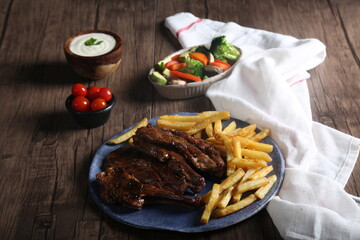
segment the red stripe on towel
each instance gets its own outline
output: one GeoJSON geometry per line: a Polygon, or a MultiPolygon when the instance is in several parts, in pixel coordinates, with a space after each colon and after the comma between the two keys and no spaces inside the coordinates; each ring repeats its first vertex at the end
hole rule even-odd
{"type": "Polygon", "coordinates": [[[297,84],[302,82],[306,80],[307,79],[301,79],[303,80],[299,80],[290,84],[290,87],[293,87],[294,85],[298,85],[297,84]]]}
{"type": "Polygon", "coordinates": [[[188,30],[189,29],[194,25],[197,23],[201,22],[203,19],[199,18],[199,19],[195,21],[187,26],[178,30],[176,33],[176,37],[177,39],[179,38],[179,34],[183,32],[184,31],[188,30]]]}

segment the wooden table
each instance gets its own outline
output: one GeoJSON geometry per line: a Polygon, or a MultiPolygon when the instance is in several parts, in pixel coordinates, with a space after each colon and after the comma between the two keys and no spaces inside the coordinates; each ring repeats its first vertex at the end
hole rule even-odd
{"type": "MultiPolygon", "coordinates": [[[[211,102],[205,96],[189,100],[171,101],[160,97],[147,80],[148,71],[157,60],[181,47],[163,25],[164,18],[178,12],[187,11],[197,16],[226,22],[233,21],[241,25],[291,35],[300,38],[317,38],[326,44],[328,56],[323,64],[310,71],[312,77],[308,80],[313,114],[313,119],[349,134],[360,137],[360,86],[359,82],[360,70],[360,2],[347,0],[290,1],[276,0],[229,1],[209,0],[201,1],[171,0],[143,1],[74,1],[38,0],[34,1],[2,0],[0,6],[0,89],[2,112],[0,119],[0,186],[2,193],[0,197],[0,238],[5,239],[170,239],[282,239],[265,209],[248,220],[224,229],[200,234],[185,234],[163,231],[141,230],[118,223],[100,211],[89,194],[87,181],[89,168],[93,154],[102,143],[111,136],[145,117],[152,117],[167,113],[181,111],[196,112],[213,109],[211,102]],[[123,61],[117,71],[105,79],[97,82],[89,82],[75,75],[66,63],[62,46],[67,37],[79,31],[95,28],[112,30],[122,36],[124,43],[123,61]],[[117,104],[108,123],[101,127],[89,130],[80,128],[74,121],[64,107],[65,98],[69,95],[71,86],[78,81],[89,85],[110,86],[117,98],[117,104]]],[[[357,163],[345,189],[351,194],[360,195],[360,164],[357,163]]]]}

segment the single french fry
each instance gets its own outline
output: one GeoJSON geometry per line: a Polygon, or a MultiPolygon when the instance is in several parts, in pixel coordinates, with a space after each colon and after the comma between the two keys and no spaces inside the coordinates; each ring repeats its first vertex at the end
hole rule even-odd
{"type": "MultiPolygon", "coordinates": [[[[255,168],[251,168],[247,170],[239,183],[239,184],[244,182],[247,181],[250,176],[255,172],[256,172],[256,169],[255,168]]],[[[232,196],[232,202],[236,203],[237,202],[241,199],[242,193],[237,193],[236,195],[234,190],[233,189],[232,196]]]]}
{"type": "Polygon", "coordinates": [[[236,169],[236,165],[232,164],[231,163],[231,162],[234,157],[233,152],[233,148],[231,140],[228,138],[224,138],[224,144],[226,152],[227,170],[227,176],[228,176],[232,175],[235,171],[236,169]]]}
{"type": "Polygon", "coordinates": [[[249,180],[252,180],[257,178],[264,177],[272,171],[273,171],[273,166],[271,165],[260,169],[253,174],[249,177],[249,180]]]}
{"type": "Polygon", "coordinates": [[[267,178],[269,182],[269,183],[264,186],[260,188],[254,193],[256,197],[260,198],[258,199],[263,199],[277,180],[277,176],[275,175],[273,175],[267,178]]]}
{"type": "Polygon", "coordinates": [[[159,117],[159,119],[167,121],[176,122],[196,122],[194,123],[200,122],[204,120],[204,117],[197,115],[189,115],[187,116],[175,114],[176,115],[163,115],[159,117]]]}
{"type": "Polygon", "coordinates": [[[218,184],[214,184],[212,189],[208,203],[205,206],[205,208],[201,217],[200,222],[203,224],[207,224],[211,215],[212,211],[214,208],[217,202],[220,192],[220,185],[218,184]]]}
{"type": "Polygon", "coordinates": [[[256,132],[253,132],[249,133],[249,134],[244,137],[248,139],[249,139],[256,135],[256,132]]]}
{"type": "Polygon", "coordinates": [[[209,124],[206,126],[205,131],[208,137],[210,138],[214,136],[213,126],[211,122],[210,124],[209,124]]]}
{"type": "Polygon", "coordinates": [[[243,168],[248,168],[246,169],[253,168],[258,168],[265,167],[267,166],[267,162],[263,160],[259,159],[246,159],[242,158],[242,159],[235,158],[232,160],[234,164],[238,167],[243,168]]]}
{"type": "Polygon", "coordinates": [[[202,117],[207,117],[212,116],[218,113],[220,111],[204,111],[198,114],[198,115],[202,117]]]}
{"type": "Polygon", "coordinates": [[[236,136],[231,135],[219,134],[217,135],[215,135],[214,138],[219,140],[224,141],[225,138],[229,138],[231,139],[238,138],[243,149],[244,148],[248,148],[246,149],[261,151],[269,153],[273,151],[273,145],[264,143],[258,142],[245,138],[247,137],[242,137],[235,135],[236,136]]]}
{"type": "Polygon", "coordinates": [[[265,152],[255,150],[245,149],[243,147],[242,152],[241,150],[243,156],[254,159],[261,159],[267,162],[268,162],[272,161],[271,157],[265,152]]]}
{"type": "Polygon", "coordinates": [[[210,142],[215,145],[223,145],[223,141],[219,140],[218,140],[214,137],[210,137],[204,140],[208,141],[206,142],[210,142]]]}
{"type": "Polygon", "coordinates": [[[257,189],[265,185],[269,182],[267,178],[263,177],[259,178],[241,183],[235,188],[235,194],[243,193],[247,191],[254,190],[252,189],[257,189]]]}
{"type": "Polygon", "coordinates": [[[222,209],[218,209],[214,211],[213,212],[212,217],[218,218],[221,217],[231,214],[244,208],[257,200],[256,196],[254,194],[250,194],[249,196],[238,202],[234,204],[229,205],[226,207],[222,209]]]}
{"type": "Polygon", "coordinates": [[[206,128],[206,126],[211,122],[207,119],[204,120],[204,121],[196,123],[195,126],[194,126],[189,130],[185,132],[189,134],[190,135],[192,135],[206,128]]]}
{"type": "Polygon", "coordinates": [[[242,147],[251,149],[259,151],[261,151],[269,153],[273,151],[273,145],[264,143],[262,143],[255,141],[242,137],[238,137],[240,140],[240,144],[241,142],[242,147]]]}
{"type": "MultiPolygon", "coordinates": [[[[220,187],[220,193],[229,188],[236,183],[242,178],[245,173],[243,169],[240,168],[236,170],[234,174],[228,177],[221,182],[220,187]]],[[[202,196],[202,201],[206,203],[210,200],[209,199],[212,190],[211,190],[202,196]]]]}
{"type": "Polygon", "coordinates": [[[175,122],[166,120],[158,119],[157,121],[157,125],[160,127],[165,127],[171,129],[179,130],[183,131],[187,131],[194,127],[196,123],[194,122],[175,122]]]}
{"type": "Polygon", "coordinates": [[[202,131],[200,131],[194,134],[194,136],[198,138],[201,138],[202,136],[202,131]]]}
{"type": "Polygon", "coordinates": [[[229,125],[224,128],[222,132],[224,134],[228,134],[236,129],[236,122],[234,121],[232,121],[229,125]]]}
{"type": "Polygon", "coordinates": [[[222,131],[222,124],[221,120],[216,120],[214,123],[214,134],[220,134],[222,131]]]}
{"type": "Polygon", "coordinates": [[[232,191],[234,188],[234,186],[231,186],[231,187],[227,189],[220,195],[217,205],[218,208],[225,208],[228,204],[232,196],[232,191]]]}
{"type": "Polygon", "coordinates": [[[268,136],[269,136],[270,132],[271,131],[267,128],[262,130],[254,136],[250,138],[251,140],[256,141],[257,141],[257,142],[262,140],[268,136]]]}
{"type": "Polygon", "coordinates": [[[229,134],[229,135],[234,136],[244,136],[242,137],[249,135],[252,131],[253,133],[256,129],[256,124],[252,124],[250,125],[249,125],[243,128],[239,128],[230,133],[229,134]]]}
{"type": "MultiPolygon", "coordinates": [[[[207,115],[207,119],[211,120],[209,121],[211,122],[215,122],[217,120],[226,120],[230,119],[230,113],[227,111],[217,111],[214,113],[210,113],[212,114],[207,115]]],[[[206,116],[205,112],[202,113],[206,116]]],[[[200,112],[199,116],[201,114],[200,112]]]]}
{"type": "Polygon", "coordinates": [[[148,124],[148,120],[147,118],[143,118],[136,126],[135,125],[132,129],[125,133],[107,142],[107,144],[112,145],[120,144],[121,143],[126,141],[132,137],[133,136],[134,136],[138,128],[146,126],[148,124]]]}
{"type": "Polygon", "coordinates": [[[233,155],[234,158],[242,158],[241,149],[241,143],[239,138],[237,137],[236,137],[232,139],[232,143],[233,155]]]}
{"type": "Polygon", "coordinates": [[[224,141],[224,145],[226,150],[227,156],[227,161],[231,161],[234,158],[233,153],[233,149],[231,141],[229,138],[225,138],[224,141]]]}

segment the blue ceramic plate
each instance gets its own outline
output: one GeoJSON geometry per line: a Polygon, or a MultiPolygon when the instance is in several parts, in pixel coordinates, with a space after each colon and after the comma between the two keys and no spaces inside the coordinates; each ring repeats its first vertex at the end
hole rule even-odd
{"type": "MultiPolygon", "coordinates": [[[[276,195],[282,183],[284,175],[284,160],[279,148],[269,136],[262,142],[274,145],[274,150],[270,155],[273,160],[270,164],[272,164],[274,169],[273,173],[276,174],[278,180],[264,199],[259,200],[239,211],[228,216],[216,219],[210,219],[209,223],[205,225],[200,225],[200,219],[203,209],[193,209],[175,205],[146,205],[139,211],[130,209],[117,205],[105,204],[100,198],[99,187],[96,178],[96,174],[102,171],[102,164],[109,153],[118,148],[123,146],[122,144],[113,146],[107,145],[106,142],[98,149],[94,157],[90,168],[89,177],[89,187],[91,195],[98,206],[109,216],[122,223],[135,227],[145,229],[151,229],[166,230],[182,232],[204,232],[224,228],[240,222],[252,216],[264,208],[274,195],[276,195]]],[[[249,124],[236,119],[231,119],[227,121],[223,121],[224,126],[235,120],[238,127],[243,127],[249,124]]],[[[200,194],[201,196],[211,189],[213,182],[206,180],[206,186],[200,194]]],[[[131,126],[118,134],[111,138],[112,139],[130,130],[134,126],[131,126]]],[[[174,114],[189,115],[194,115],[197,113],[181,113],[174,113],[174,114]]],[[[148,120],[154,125],[156,125],[156,118],[148,120]]]]}

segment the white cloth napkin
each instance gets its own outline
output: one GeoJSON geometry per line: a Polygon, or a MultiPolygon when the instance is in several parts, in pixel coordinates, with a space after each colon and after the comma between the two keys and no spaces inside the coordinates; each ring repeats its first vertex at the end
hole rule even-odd
{"type": "Polygon", "coordinates": [[[266,127],[271,129],[271,137],[279,144],[286,161],[285,178],[279,194],[270,201],[267,209],[282,237],[286,239],[360,239],[360,208],[352,198],[343,189],[349,178],[359,153],[360,140],[319,123],[312,121],[309,96],[306,80],[310,76],[306,71],[315,67],[323,61],[326,55],[325,46],[319,41],[315,39],[297,39],[293,37],[244,27],[232,22],[225,23],[206,19],[201,19],[190,13],[179,13],[167,18],[165,22],[166,27],[174,34],[184,48],[204,44],[209,44],[215,36],[225,35],[228,41],[242,49],[242,58],[228,78],[215,84],[208,90],[206,95],[210,98],[217,110],[229,110],[233,117],[252,123],[256,123],[260,129],[266,127]]]}

